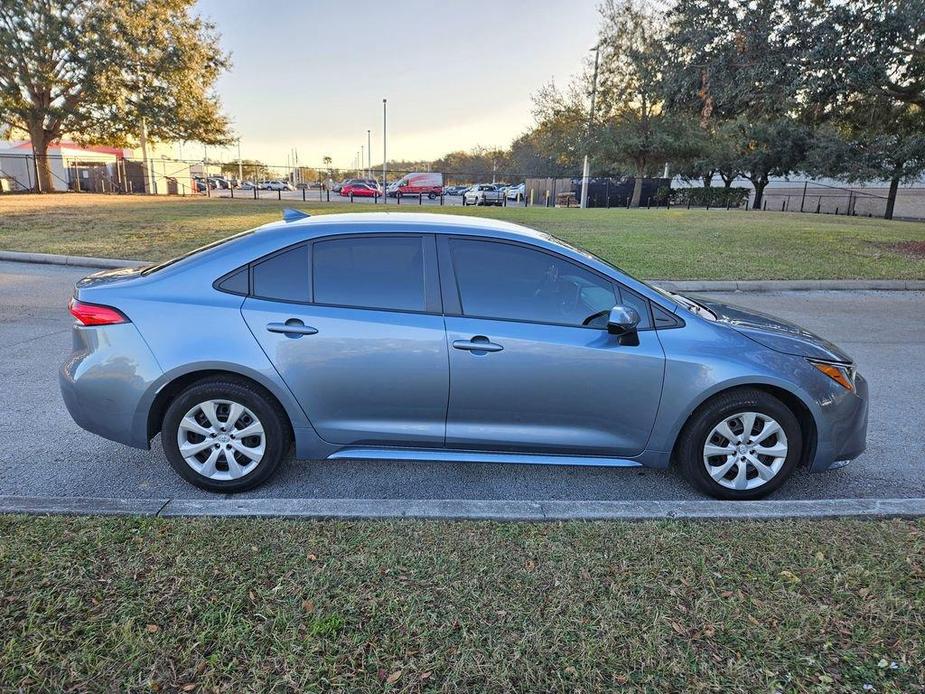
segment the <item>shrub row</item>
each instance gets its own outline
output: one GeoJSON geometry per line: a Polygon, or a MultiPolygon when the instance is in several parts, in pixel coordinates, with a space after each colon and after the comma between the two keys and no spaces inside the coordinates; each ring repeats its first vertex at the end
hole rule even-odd
{"type": "MultiPolygon", "coordinates": [[[[677,188],[670,191],[671,205],[681,206],[702,207],[740,207],[746,204],[750,193],[749,188],[737,187],[726,188],[722,187],[693,187],[689,188],[677,188]]],[[[658,197],[664,199],[663,194],[658,197]]]]}

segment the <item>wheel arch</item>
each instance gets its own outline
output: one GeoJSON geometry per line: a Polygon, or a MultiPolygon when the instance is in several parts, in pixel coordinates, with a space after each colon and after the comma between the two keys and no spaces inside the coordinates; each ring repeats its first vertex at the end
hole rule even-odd
{"type": "Polygon", "coordinates": [[[166,411],[175,397],[189,386],[204,379],[218,377],[226,377],[248,382],[257,390],[276,403],[285,414],[285,423],[291,440],[298,422],[293,421],[293,414],[287,405],[274,389],[263,380],[242,372],[218,366],[193,369],[174,374],[163,382],[154,393],[151,403],[147,408],[145,427],[148,443],[160,432],[166,411]]]}
{"type": "Polygon", "coordinates": [[[802,436],[802,447],[799,466],[808,466],[814,458],[818,439],[818,426],[812,410],[803,397],[793,391],[778,384],[763,382],[749,382],[745,381],[727,385],[709,392],[691,408],[675,435],[670,458],[671,464],[675,464],[681,440],[689,425],[701,409],[716,397],[738,390],[760,390],[780,400],[796,417],[800,427],[802,436]]]}

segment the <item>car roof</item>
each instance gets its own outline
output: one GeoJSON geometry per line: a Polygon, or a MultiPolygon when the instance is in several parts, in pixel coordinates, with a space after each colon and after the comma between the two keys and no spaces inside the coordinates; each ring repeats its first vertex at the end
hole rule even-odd
{"type": "Polygon", "coordinates": [[[449,214],[388,212],[371,212],[367,213],[341,213],[317,215],[293,222],[275,221],[256,228],[258,234],[298,235],[307,238],[331,233],[331,228],[340,226],[357,228],[362,227],[363,234],[380,230],[384,233],[394,232],[393,227],[426,227],[429,233],[457,233],[461,228],[481,230],[487,232],[499,232],[506,237],[522,237],[526,240],[534,241],[539,240],[560,242],[547,234],[519,224],[489,218],[449,214]]]}

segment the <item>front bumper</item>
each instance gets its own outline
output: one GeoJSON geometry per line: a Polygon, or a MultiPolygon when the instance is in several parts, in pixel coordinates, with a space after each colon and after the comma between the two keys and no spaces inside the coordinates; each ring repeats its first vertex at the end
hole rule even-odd
{"type": "Polygon", "coordinates": [[[844,462],[852,460],[861,455],[866,448],[869,402],[869,393],[867,381],[859,373],[855,380],[855,392],[843,392],[839,398],[834,398],[822,407],[822,414],[817,422],[818,436],[816,452],[809,468],[814,472],[821,472],[834,467],[842,467],[844,462]]]}

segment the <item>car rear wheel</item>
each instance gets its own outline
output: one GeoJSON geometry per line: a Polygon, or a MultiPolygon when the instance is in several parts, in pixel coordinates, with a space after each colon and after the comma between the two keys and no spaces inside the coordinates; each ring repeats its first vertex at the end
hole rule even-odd
{"type": "Polygon", "coordinates": [[[697,409],[682,432],[679,450],[679,462],[685,477],[700,490],[713,497],[728,500],[761,499],[779,488],[791,474],[800,459],[802,448],[802,432],[797,418],[785,404],[766,392],[752,389],[739,389],[718,395],[697,409]]]}
{"type": "Polygon", "coordinates": [[[176,396],[166,411],[161,432],[162,446],[170,465],[186,480],[203,489],[220,492],[238,492],[254,488],[268,479],[275,471],[289,447],[289,436],[284,412],[269,395],[248,382],[231,378],[216,378],[197,382],[176,396]]]}

